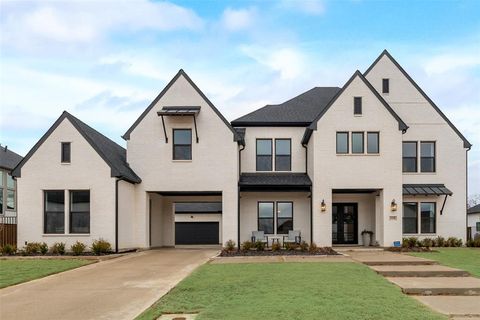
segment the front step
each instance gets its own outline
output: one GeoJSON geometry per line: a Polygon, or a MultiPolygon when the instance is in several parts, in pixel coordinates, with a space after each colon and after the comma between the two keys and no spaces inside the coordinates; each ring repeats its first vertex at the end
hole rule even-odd
{"type": "Polygon", "coordinates": [[[431,308],[456,319],[467,319],[471,320],[476,319],[480,319],[480,307],[479,298],[475,296],[415,296],[414,298],[419,301],[425,304],[431,308]]]}
{"type": "Polygon", "coordinates": [[[467,277],[471,275],[468,272],[463,270],[447,267],[439,265],[399,265],[395,266],[389,265],[379,265],[375,266],[371,266],[370,268],[380,274],[386,277],[467,277]]]}
{"type": "Polygon", "coordinates": [[[401,288],[404,293],[411,295],[425,295],[423,296],[440,295],[467,296],[480,296],[480,279],[471,277],[388,277],[387,279],[401,288]]]}
{"type": "Polygon", "coordinates": [[[436,265],[439,263],[438,262],[431,260],[410,260],[386,261],[380,260],[382,261],[362,261],[363,264],[370,266],[411,266],[430,265],[436,265]]]}

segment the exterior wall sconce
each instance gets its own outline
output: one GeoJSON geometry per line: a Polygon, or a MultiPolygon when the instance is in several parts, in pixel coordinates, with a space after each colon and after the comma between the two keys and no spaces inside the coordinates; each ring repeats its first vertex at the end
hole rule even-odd
{"type": "Polygon", "coordinates": [[[324,200],[322,200],[321,205],[321,211],[324,212],[326,211],[326,204],[324,200]]]}
{"type": "Polygon", "coordinates": [[[391,211],[397,211],[397,202],[396,204],[395,199],[393,199],[391,203],[391,211]]]}

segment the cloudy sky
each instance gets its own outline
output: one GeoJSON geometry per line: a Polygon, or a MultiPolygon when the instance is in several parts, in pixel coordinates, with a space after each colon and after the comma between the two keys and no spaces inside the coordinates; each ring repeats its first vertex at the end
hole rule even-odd
{"type": "Polygon", "coordinates": [[[341,86],[357,68],[363,72],[386,47],[390,52],[474,145],[469,155],[470,192],[480,194],[480,18],[480,1],[431,1],[419,2],[347,0],[341,1],[171,1],[56,1],[50,2],[0,1],[0,142],[21,154],[25,154],[64,110],[69,111],[122,145],[124,141],[119,138],[180,68],[184,69],[229,120],[269,103],[278,103],[316,86],[341,86]]]}

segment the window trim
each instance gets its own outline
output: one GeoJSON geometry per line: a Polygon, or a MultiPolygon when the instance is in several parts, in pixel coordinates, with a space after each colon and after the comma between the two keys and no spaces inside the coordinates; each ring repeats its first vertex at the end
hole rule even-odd
{"type": "MultiPolygon", "coordinates": [[[[419,207],[418,202],[410,201],[404,201],[402,204],[402,234],[418,234],[419,228],[419,218],[418,209],[419,207]],[[404,218],[405,220],[404,212],[405,204],[415,204],[415,210],[416,214],[415,219],[415,232],[404,232],[404,218]]],[[[409,218],[412,219],[414,218],[409,218]]]]}
{"type": "Polygon", "coordinates": [[[336,154],[349,154],[350,146],[350,132],[346,131],[337,131],[336,134],[336,154]],[[347,140],[346,138],[347,145],[346,152],[339,152],[338,149],[338,134],[346,134],[347,136],[347,140]]]}
{"type": "MultiPolygon", "coordinates": [[[[65,190],[55,189],[44,189],[43,192],[43,234],[45,235],[49,235],[66,234],[65,221],[65,201],[66,199],[65,194],[65,190]],[[47,226],[46,219],[47,215],[47,192],[63,192],[64,198],[64,206],[63,211],[64,219],[63,223],[64,231],[62,232],[57,232],[53,233],[51,232],[47,232],[47,226]]],[[[49,212],[56,212],[58,211],[48,211],[49,212]]],[[[59,210],[58,213],[61,212],[59,210]]]]}
{"type": "Polygon", "coordinates": [[[476,231],[479,232],[480,232],[480,221],[478,222],[476,222],[476,231]]]}
{"type": "Polygon", "coordinates": [[[382,78],[382,92],[383,94],[387,94],[391,92],[390,91],[389,88],[390,88],[389,84],[389,80],[391,79],[387,78],[382,78]]]}
{"type": "Polygon", "coordinates": [[[292,201],[287,201],[283,200],[281,201],[276,201],[275,205],[275,209],[276,209],[274,213],[275,217],[275,225],[274,232],[275,230],[275,235],[288,235],[288,231],[287,233],[279,233],[278,230],[278,218],[279,220],[278,211],[278,204],[287,203],[291,204],[291,209],[292,215],[291,213],[292,227],[292,232],[294,229],[294,202],[292,201]]]}
{"type": "MultiPolygon", "coordinates": [[[[287,172],[291,172],[292,170],[292,139],[290,138],[275,138],[274,140],[275,148],[275,152],[274,150],[275,156],[275,171],[287,172]],[[289,160],[289,169],[287,170],[281,170],[277,169],[277,145],[277,141],[283,141],[281,140],[288,141],[289,141],[289,156],[288,154],[289,160]]],[[[288,157],[285,155],[278,155],[280,157],[288,157]]]]}
{"type": "Polygon", "coordinates": [[[414,173],[418,172],[418,141],[402,141],[402,173],[414,173]],[[403,144],[406,143],[414,143],[416,152],[415,154],[415,170],[413,171],[404,171],[403,166],[403,160],[406,159],[413,159],[414,157],[405,157],[403,154],[403,144]]]}
{"type": "MultiPolygon", "coordinates": [[[[255,148],[256,171],[261,172],[269,172],[273,171],[274,168],[273,161],[274,154],[273,149],[273,139],[271,138],[256,138],[255,144],[256,150],[255,148]],[[259,170],[258,167],[258,141],[261,140],[266,140],[270,141],[270,165],[271,169],[269,170],[259,170]]],[[[266,155],[259,155],[262,156],[268,156],[266,155]]]]}
{"type": "MultiPolygon", "coordinates": [[[[276,204],[275,206],[275,201],[257,201],[257,231],[261,231],[263,230],[259,230],[260,223],[260,219],[271,219],[273,224],[272,227],[274,233],[272,233],[273,235],[276,234],[275,219],[276,216],[275,212],[276,204]],[[260,218],[260,204],[263,203],[271,203],[272,205],[272,217],[270,218],[260,218]]],[[[265,235],[270,235],[270,233],[266,233],[265,231],[265,235]]]]}
{"type": "Polygon", "coordinates": [[[437,155],[436,141],[420,141],[419,146],[420,144],[420,166],[419,168],[421,173],[436,173],[436,153],[437,155]],[[432,157],[423,157],[421,152],[422,150],[422,143],[431,143],[433,144],[434,152],[434,156],[432,157]],[[424,158],[429,159],[433,158],[433,171],[423,171],[422,168],[422,159],[424,158]]]}
{"type": "Polygon", "coordinates": [[[367,154],[379,154],[380,152],[380,132],[378,131],[367,131],[367,146],[366,150],[367,154]],[[376,134],[377,136],[377,152],[369,152],[368,149],[368,135],[371,134],[376,134]]]}
{"type": "Polygon", "coordinates": [[[2,176],[0,179],[2,180],[2,184],[0,186],[0,192],[2,195],[2,204],[3,212],[0,211],[0,215],[5,213],[6,212],[16,212],[17,208],[17,182],[12,176],[10,172],[6,170],[0,169],[1,172],[2,170],[2,176]],[[9,191],[12,191],[14,196],[13,209],[9,209],[8,206],[8,195],[9,191]],[[14,184],[13,188],[8,186],[8,176],[12,177],[14,183],[14,184]]]}
{"type": "Polygon", "coordinates": [[[359,116],[363,115],[363,101],[362,96],[355,96],[354,99],[354,116],[359,116]],[[357,112],[357,107],[359,107],[359,112],[357,112]],[[359,101],[359,105],[357,105],[357,101],[359,101]]]}
{"type": "Polygon", "coordinates": [[[351,134],[351,140],[352,138],[351,145],[351,153],[354,154],[365,154],[365,132],[361,131],[352,131],[351,134]],[[362,151],[360,152],[354,152],[353,147],[353,136],[356,134],[361,134],[362,138],[362,151]]]}
{"type": "Polygon", "coordinates": [[[172,160],[175,161],[192,161],[193,159],[193,142],[192,137],[193,139],[192,133],[192,129],[190,128],[173,128],[172,131],[172,160]],[[189,146],[190,148],[190,159],[175,159],[175,146],[189,146]],[[175,141],[175,131],[189,131],[190,133],[190,144],[176,144],[175,141]]]}
{"type": "Polygon", "coordinates": [[[67,164],[71,163],[71,142],[61,142],[61,163],[63,164],[67,164]],[[64,146],[68,146],[68,160],[65,156],[64,151],[64,146]]]}
{"type": "Polygon", "coordinates": [[[91,194],[90,189],[76,189],[74,190],[68,190],[69,192],[69,213],[68,211],[69,219],[69,234],[90,234],[91,222],[91,194]],[[87,211],[73,211],[72,208],[72,198],[73,200],[72,193],[75,192],[86,192],[84,191],[88,191],[89,195],[89,208],[88,213],[89,219],[88,232],[72,232],[72,213],[84,213],[87,211]]]}

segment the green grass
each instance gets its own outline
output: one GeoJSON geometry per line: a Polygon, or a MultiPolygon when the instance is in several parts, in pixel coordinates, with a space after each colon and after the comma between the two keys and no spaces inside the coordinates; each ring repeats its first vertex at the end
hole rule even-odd
{"type": "Polygon", "coordinates": [[[480,277],[480,248],[433,248],[436,252],[411,253],[411,255],[424,258],[435,260],[444,265],[465,270],[469,272],[476,277],[480,277]]]}
{"type": "Polygon", "coordinates": [[[199,313],[197,319],[338,319],[344,320],[353,319],[425,319],[447,319],[442,315],[435,313],[412,298],[401,293],[400,289],[392,284],[363,265],[352,263],[273,263],[269,264],[208,264],[201,267],[136,319],[154,319],[164,313],[199,313]]]}
{"type": "Polygon", "coordinates": [[[91,261],[78,259],[35,259],[15,260],[0,260],[0,288],[2,288],[13,285],[61,272],[91,263],[91,261]]]}

